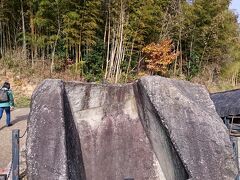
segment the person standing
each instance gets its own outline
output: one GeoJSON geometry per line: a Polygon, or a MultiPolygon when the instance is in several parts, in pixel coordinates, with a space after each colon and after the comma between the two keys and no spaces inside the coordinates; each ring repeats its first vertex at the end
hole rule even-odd
{"type": "Polygon", "coordinates": [[[15,109],[14,108],[14,100],[12,90],[10,88],[10,83],[6,82],[5,81],[3,85],[1,89],[0,87],[0,118],[1,120],[4,110],[6,114],[6,125],[8,126],[12,126],[11,119],[11,110],[15,109]]]}

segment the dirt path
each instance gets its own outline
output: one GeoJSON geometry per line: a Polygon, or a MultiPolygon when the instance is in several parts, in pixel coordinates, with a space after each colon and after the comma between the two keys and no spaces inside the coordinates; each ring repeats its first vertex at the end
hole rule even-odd
{"type": "MultiPolygon", "coordinates": [[[[6,127],[6,121],[5,112],[4,115],[0,121],[0,169],[5,168],[6,168],[9,163],[10,161],[11,163],[12,151],[12,130],[15,129],[20,129],[20,137],[25,131],[27,126],[27,122],[28,116],[30,109],[28,108],[23,108],[19,109],[15,109],[13,112],[12,110],[12,122],[13,126],[9,127],[6,127]]],[[[24,145],[25,145],[26,138],[26,134],[21,140],[20,138],[20,148],[24,145]]]]}

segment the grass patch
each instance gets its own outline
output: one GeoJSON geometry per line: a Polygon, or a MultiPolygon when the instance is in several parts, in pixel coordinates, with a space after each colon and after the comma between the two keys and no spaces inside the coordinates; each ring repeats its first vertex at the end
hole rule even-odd
{"type": "Polygon", "coordinates": [[[18,108],[23,108],[30,107],[31,98],[30,98],[26,96],[21,96],[16,98],[15,99],[15,106],[18,108]]]}
{"type": "Polygon", "coordinates": [[[226,81],[221,81],[217,84],[211,84],[207,86],[207,88],[209,91],[209,92],[213,93],[217,92],[221,92],[235,89],[239,89],[240,88],[239,84],[234,86],[235,85],[233,85],[230,83],[226,81]]]}

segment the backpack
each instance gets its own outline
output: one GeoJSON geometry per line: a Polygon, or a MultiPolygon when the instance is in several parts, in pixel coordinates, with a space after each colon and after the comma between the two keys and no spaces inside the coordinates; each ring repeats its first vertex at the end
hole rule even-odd
{"type": "Polygon", "coordinates": [[[0,90],[0,103],[7,102],[9,101],[8,93],[7,90],[1,89],[0,90]]]}

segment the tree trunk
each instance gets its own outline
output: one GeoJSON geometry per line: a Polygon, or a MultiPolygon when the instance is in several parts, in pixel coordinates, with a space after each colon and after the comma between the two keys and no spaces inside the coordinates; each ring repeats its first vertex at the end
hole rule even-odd
{"type": "Polygon", "coordinates": [[[57,13],[58,19],[58,23],[57,21],[58,25],[57,37],[54,43],[52,52],[51,57],[51,67],[50,72],[52,75],[54,68],[55,62],[54,57],[55,59],[55,52],[57,44],[58,39],[60,34],[61,27],[60,20],[59,7],[58,10],[58,15],[57,13]]]}
{"type": "Polygon", "coordinates": [[[31,53],[32,65],[32,69],[34,65],[34,59],[36,59],[37,54],[36,41],[35,43],[36,39],[35,34],[35,29],[33,21],[33,14],[31,6],[30,9],[30,22],[31,36],[32,40],[31,47],[31,53]]]}
{"type": "Polygon", "coordinates": [[[8,39],[7,37],[8,41],[8,50],[12,55],[12,48],[11,35],[9,25],[8,23],[7,27],[8,39]]]}
{"type": "Polygon", "coordinates": [[[131,48],[129,60],[126,74],[125,82],[127,82],[129,70],[131,65],[132,57],[134,44],[134,40],[133,40],[131,48]]]}
{"type": "Polygon", "coordinates": [[[21,4],[21,13],[22,23],[22,27],[23,41],[22,49],[23,53],[23,57],[26,61],[27,58],[27,54],[26,43],[26,35],[25,24],[24,15],[23,6],[23,2],[24,1],[20,0],[21,4]]]}
{"type": "Polygon", "coordinates": [[[2,22],[0,22],[0,60],[3,56],[4,58],[3,49],[3,31],[2,22]]]}
{"type": "Polygon", "coordinates": [[[53,73],[55,62],[54,57],[55,59],[55,52],[58,39],[58,37],[60,33],[60,27],[59,25],[57,36],[57,38],[54,43],[52,52],[51,57],[51,75],[53,73]]]}
{"type": "MultiPolygon", "coordinates": [[[[174,63],[174,73],[173,71],[174,77],[176,76],[177,66],[178,56],[176,56],[176,59],[174,63]]],[[[179,40],[177,43],[177,53],[179,50],[179,40]]]]}
{"type": "Polygon", "coordinates": [[[109,73],[108,68],[109,70],[109,61],[110,53],[109,55],[110,47],[111,30],[110,21],[110,6],[109,8],[108,12],[109,10],[108,25],[108,33],[107,40],[108,38],[107,46],[106,61],[106,65],[104,78],[107,79],[109,73]]]}
{"type": "Polygon", "coordinates": [[[124,41],[124,36],[123,31],[124,31],[123,27],[124,23],[124,11],[123,4],[122,0],[121,1],[121,6],[120,15],[119,32],[119,37],[118,48],[116,56],[116,71],[114,75],[115,75],[115,83],[117,83],[121,77],[120,78],[120,74],[121,70],[120,71],[122,61],[123,61],[125,53],[123,41],[124,41]]]}

